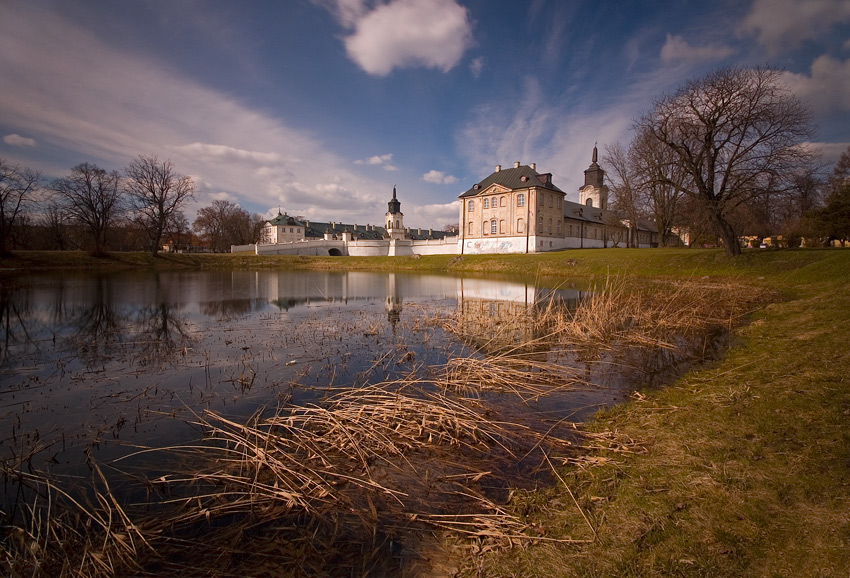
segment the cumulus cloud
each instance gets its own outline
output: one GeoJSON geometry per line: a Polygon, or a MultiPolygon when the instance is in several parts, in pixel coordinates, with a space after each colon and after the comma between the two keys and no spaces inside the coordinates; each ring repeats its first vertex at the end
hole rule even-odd
{"type": "Polygon", "coordinates": [[[395,171],[399,168],[392,164],[391,163],[394,154],[390,153],[389,154],[377,155],[363,159],[354,160],[355,164],[362,165],[379,166],[387,171],[395,171]]]}
{"type": "Polygon", "coordinates": [[[738,30],[739,34],[747,36],[756,36],[758,42],[774,54],[781,52],[783,48],[795,48],[805,41],[825,34],[834,26],[844,23],[850,22],[850,3],[845,0],[755,0],[749,13],[741,23],[738,30]]]}
{"type": "Polygon", "coordinates": [[[457,178],[451,175],[448,175],[442,171],[432,170],[423,175],[422,179],[427,182],[437,184],[452,184],[457,182],[457,178]]]}
{"type": "Polygon", "coordinates": [[[827,113],[835,111],[850,111],[850,60],[842,61],[827,55],[822,55],[812,63],[810,75],[786,72],[784,78],[791,91],[818,113],[827,113]]]}
{"type": "Polygon", "coordinates": [[[689,43],[680,35],[672,35],[668,34],[664,46],[662,47],[660,55],[662,62],[669,64],[679,62],[691,64],[704,62],[722,60],[735,52],[731,47],[720,45],[693,46],[689,43]]]}
{"type": "Polygon", "coordinates": [[[392,0],[367,9],[365,2],[354,0],[337,0],[335,14],[340,23],[352,31],[345,39],[347,55],[367,73],[378,76],[386,76],[396,68],[420,67],[433,68],[446,72],[454,67],[460,60],[472,41],[471,26],[466,9],[453,0],[392,0]]]}
{"type": "Polygon", "coordinates": [[[402,206],[405,214],[405,224],[412,227],[432,227],[435,229],[441,229],[444,225],[457,224],[459,216],[460,201],[456,200],[452,202],[443,204],[433,204],[417,205],[412,207],[402,206]]]}

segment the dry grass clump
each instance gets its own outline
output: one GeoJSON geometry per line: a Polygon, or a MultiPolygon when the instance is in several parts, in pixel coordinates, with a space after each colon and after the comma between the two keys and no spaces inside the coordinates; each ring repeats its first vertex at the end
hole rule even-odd
{"type": "Polygon", "coordinates": [[[18,524],[4,523],[0,553],[0,567],[5,575],[13,577],[88,578],[112,577],[127,571],[138,569],[137,558],[151,552],[148,533],[133,522],[113,494],[108,482],[97,464],[90,460],[93,477],[91,485],[81,495],[76,495],[68,488],[61,487],[47,475],[19,470],[5,473],[8,485],[10,473],[19,485],[19,492],[29,497],[23,501],[18,516],[2,514],[8,523],[16,518],[22,521],[18,524]]]}

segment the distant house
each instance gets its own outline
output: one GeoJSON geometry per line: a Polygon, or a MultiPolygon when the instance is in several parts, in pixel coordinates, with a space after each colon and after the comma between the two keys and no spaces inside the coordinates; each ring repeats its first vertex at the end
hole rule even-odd
{"type": "Polygon", "coordinates": [[[284,213],[279,212],[277,216],[265,222],[262,229],[259,244],[273,244],[294,242],[305,239],[305,224],[295,218],[284,213]]]}

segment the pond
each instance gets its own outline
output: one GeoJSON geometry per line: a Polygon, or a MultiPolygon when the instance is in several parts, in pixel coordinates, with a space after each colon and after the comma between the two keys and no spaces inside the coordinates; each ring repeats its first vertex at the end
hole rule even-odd
{"type": "MultiPolygon", "coordinates": [[[[553,345],[552,335],[562,335],[570,312],[588,301],[589,295],[569,287],[546,288],[526,281],[390,273],[277,271],[140,271],[115,273],[36,273],[0,279],[0,318],[5,332],[0,347],[0,451],[6,480],[3,513],[11,521],[23,511],[20,483],[44,497],[62,480],[93,480],[106,491],[88,499],[101,504],[142,503],[145,513],[164,511],[178,497],[194,496],[198,507],[156,515],[167,524],[151,527],[151,536],[177,536],[191,544],[212,530],[220,532],[237,517],[251,517],[252,551],[256,550],[260,531],[278,536],[282,519],[310,542],[336,548],[342,533],[352,545],[343,563],[332,562],[313,545],[312,575],[360,570],[386,554],[379,566],[385,570],[421,557],[422,546],[401,531],[441,528],[465,532],[466,515],[486,524],[518,523],[500,512],[509,488],[539,480],[540,452],[571,445],[561,431],[600,407],[618,402],[656,373],[658,356],[652,356],[652,372],[609,348],[581,349],[553,345]],[[365,526],[372,528],[369,544],[353,538],[365,526]],[[250,506],[235,513],[241,496],[251,494],[250,506]],[[273,493],[255,496],[258,480],[273,493]],[[211,488],[225,488],[207,503],[211,488]],[[279,465],[297,455],[300,461],[279,465]]],[[[235,554],[229,565],[233,573],[252,572],[235,554]]],[[[305,565],[305,553],[290,558],[276,550],[274,559],[305,565]]],[[[127,523],[117,544],[144,526],[127,523]]],[[[618,324],[635,325],[636,312],[618,324]]],[[[98,524],[111,536],[113,522],[98,524]]],[[[665,368],[677,361],[663,355],[665,368]]],[[[298,542],[287,533],[286,544],[298,542]]]]}
{"type": "MultiPolygon", "coordinates": [[[[0,349],[0,408],[7,431],[3,434],[2,458],[31,454],[34,458],[72,465],[79,462],[83,447],[92,447],[101,460],[121,455],[123,445],[171,445],[197,433],[186,425],[187,418],[206,409],[231,417],[245,417],[264,406],[281,402],[304,404],[327,388],[346,387],[397,377],[416,368],[444,364],[452,356],[467,354],[469,347],[432,322],[473,306],[487,313],[491,323],[541,299],[541,288],[523,282],[406,274],[242,271],[191,272],[153,272],[33,274],[4,280],[0,286],[0,318],[5,332],[0,349]]],[[[619,392],[579,392],[561,411],[572,412],[618,399],[619,392]]],[[[559,294],[569,300],[578,299],[580,292],[560,289],[559,294]]]]}

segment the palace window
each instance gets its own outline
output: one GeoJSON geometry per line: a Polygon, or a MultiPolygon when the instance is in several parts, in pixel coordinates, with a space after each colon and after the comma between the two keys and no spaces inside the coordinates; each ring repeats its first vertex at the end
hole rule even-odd
{"type": "Polygon", "coordinates": [[[499,232],[500,234],[504,234],[505,232],[505,220],[500,220],[499,223],[499,232]]]}
{"type": "Polygon", "coordinates": [[[557,199],[557,208],[560,209],[562,208],[562,198],[559,196],[557,199]]]}
{"type": "Polygon", "coordinates": [[[551,217],[548,221],[548,231],[550,235],[552,232],[552,220],[551,217]]]}
{"type": "Polygon", "coordinates": [[[482,225],[482,234],[486,235],[487,234],[488,234],[489,227],[489,223],[486,221],[484,221],[482,225]]]}
{"type": "Polygon", "coordinates": [[[549,195],[549,207],[552,208],[553,206],[553,195],[549,195]]]}
{"type": "Polygon", "coordinates": [[[490,230],[491,234],[496,234],[497,232],[497,223],[496,219],[492,219],[490,223],[490,230]]]}
{"type": "Polygon", "coordinates": [[[540,193],[538,193],[539,204],[540,206],[544,206],[545,202],[544,194],[540,193]]]}
{"type": "Polygon", "coordinates": [[[559,220],[558,219],[556,227],[557,229],[557,235],[560,236],[561,234],[561,221],[559,220]]]}
{"type": "Polygon", "coordinates": [[[520,193],[518,194],[517,195],[517,207],[521,207],[525,205],[525,195],[524,193],[520,193]]]}
{"type": "Polygon", "coordinates": [[[500,207],[504,207],[506,204],[505,196],[501,196],[499,200],[499,205],[500,207]]]}
{"type": "Polygon", "coordinates": [[[522,218],[517,219],[517,233],[524,233],[524,222],[522,218]]]}
{"type": "Polygon", "coordinates": [[[489,207],[489,199],[485,197],[483,200],[483,209],[488,209],[489,207]]]}
{"type": "Polygon", "coordinates": [[[470,235],[474,234],[474,226],[473,222],[469,222],[468,225],[467,229],[467,233],[470,235]]]}
{"type": "Polygon", "coordinates": [[[468,210],[469,212],[473,212],[474,210],[474,200],[470,200],[469,202],[468,200],[468,210]]]}

